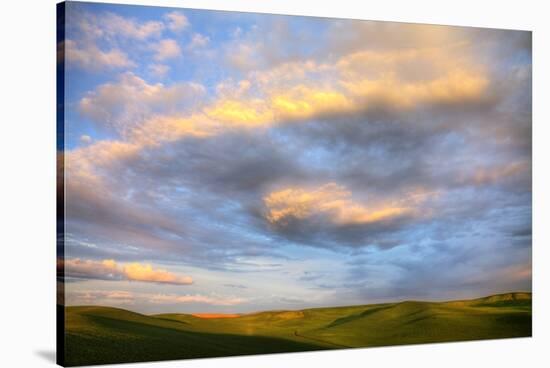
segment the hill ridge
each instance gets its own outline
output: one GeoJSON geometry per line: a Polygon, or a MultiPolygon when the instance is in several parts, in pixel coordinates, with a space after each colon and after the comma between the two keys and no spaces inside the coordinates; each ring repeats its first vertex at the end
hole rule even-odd
{"type": "MultiPolygon", "coordinates": [[[[383,306],[391,304],[418,303],[435,303],[439,304],[444,303],[472,302],[491,301],[518,300],[532,300],[532,292],[522,291],[513,291],[504,293],[492,294],[480,297],[465,299],[455,299],[439,301],[410,299],[398,301],[392,301],[381,303],[344,305],[324,307],[318,307],[298,309],[283,309],[265,310],[246,313],[164,313],[145,314],[122,308],[109,306],[89,305],[84,305],[66,306],[66,308],[93,308],[110,309],[128,312],[147,317],[156,317],[170,315],[180,315],[193,316],[198,318],[202,315],[207,316],[212,315],[237,316],[241,317],[258,315],[264,313],[268,313],[277,314],[291,312],[303,312],[315,310],[330,309],[341,309],[357,307],[366,307],[383,306]]],[[[208,318],[212,320],[217,318],[208,318]]]]}
{"type": "Polygon", "coordinates": [[[66,306],[65,359],[67,366],[226,356],[396,345],[532,336],[531,304],[532,294],[527,292],[510,292],[462,301],[439,302],[405,301],[389,303],[303,309],[296,311],[268,311],[241,315],[231,318],[202,318],[187,314],[167,314],[147,315],[115,307],[91,306],[66,306]]]}

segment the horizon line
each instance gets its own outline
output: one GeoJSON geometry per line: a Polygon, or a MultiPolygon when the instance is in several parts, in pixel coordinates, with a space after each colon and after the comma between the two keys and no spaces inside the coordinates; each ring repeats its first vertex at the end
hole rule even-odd
{"type": "Polygon", "coordinates": [[[194,316],[198,318],[204,318],[197,315],[238,315],[238,317],[269,312],[295,312],[309,310],[333,308],[342,308],[351,307],[370,306],[390,304],[396,304],[408,302],[441,303],[446,303],[479,300],[497,296],[502,296],[512,294],[531,294],[531,300],[533,291],[511,291],[509,292],[505,292],[493,294],[485,294],[482,296],[464,299],[435,300],[405,299],[376,303],[342,305],[314,307],[297,309],[273,309],[259,310],[245,313],[227,312],[197,312],[191,313],[175,312],[171,312],[147,314],[124,308],[105,305],[72,305],[58,304],[56,305],[65,308],[86,308],[95,307],[116,309],[130,312],[146,316],[156,316],[169,314],[188,315],[194,316]]]}

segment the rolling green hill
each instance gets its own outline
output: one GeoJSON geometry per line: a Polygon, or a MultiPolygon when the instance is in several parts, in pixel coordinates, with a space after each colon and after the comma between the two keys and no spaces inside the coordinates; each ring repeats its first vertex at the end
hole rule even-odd
{"type": "Polygon", "coordinates": [[[165,314],[148,316],[120,309],[104,307],[66,307],[66,343],[65,360],[67,366],[178,359],[289,352],[391,345],[531,336],[531,293],[508,293],[479,299],[444,302],[430,302],[408,301],[396,303],[342,307],[308,309],[297,311],[270,311],[243,315],[233,318],[201,318],[188,314],[165,314]]]}

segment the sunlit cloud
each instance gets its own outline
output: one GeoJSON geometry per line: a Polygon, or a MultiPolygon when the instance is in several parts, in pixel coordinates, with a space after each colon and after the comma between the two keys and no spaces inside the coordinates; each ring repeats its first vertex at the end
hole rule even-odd
{"type": "Polygon", "coordinates": [[[320,215],[327,216],[330,221],[338,225],[353,224],[365,224],[385,221],[411,214],[417,211],[415,207],[421,199],[422,194],[392,201],[388,203],[375,203],[370,207],[353,200],[351,192],[334,183],[329,183],[320,187],[314,188],[287,188],[270,193],[263,198],[266,209],[266,218],[270,223],[284,226],[294,219],[305,219],[320,215]]]}
{"type": "Polygon", "coordinates": [[[182,285],[193,284],[193,279],[189,276],[180,276],[162,269],[153,269],[151,265],[147,264],[133,263],[123,266],[123,271],[128,280],[135,281],[153,282],[160,283],[164,283],[182,285]]]}
{"type": "Polygon", "coordinates": [[[161,269],[154,268],[149,264],[141,264],[136,262],[122,265],[111,259],[99,261],[79,259],[68,259],[58,262],[58,269],[64,272],[65,277],[85,279],[112,280],[124,280],[179,285],[188,285],[193,283],[193,279],[189,276],[183,276],[161,269]]]}

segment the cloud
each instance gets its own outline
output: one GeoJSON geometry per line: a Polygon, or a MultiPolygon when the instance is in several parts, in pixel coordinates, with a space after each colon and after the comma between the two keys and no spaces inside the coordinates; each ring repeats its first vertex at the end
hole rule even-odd
{"type": "Polygon", "coordinates": [[[183,304],[196,303],[213,305],[226,306],[231,306],[241,304],[246,301],[242,298],[230,297],[208,296],[198,294],[190,295],[161,294],[156,295],[152,296],[151,300],[153,303],[166,304],[183,304]]]}
{"type": "Polygon", "coordinates": [[[164,29],[164,23],[157,21],[138,22],[137,20],[120,16],[113,13],[105,13],[102,17],[92,18],[97,23],[93,26],[97,27],[96,33],[98,33],[108,37],[126,37],[131,39],[144,40],[153,37],[159,37],[164,29]]]}
{"type": "Polygon", "coordinates": [[[90,260],[82,260],[77,258],[75,259],[58,260],[58,272],[63,272],[65,277],[70,278],[108,280],[124,280],[179,285],[188,285],[193,283],[191,276],[183,276],[172,273],[162,269],[155,269],[149,264],[131,263],[124,265],[120,265],[112,259],[108,259],[100,261],[90,260]]]}
{"type": "Polygon", "coordinates": [[[136,297],[134,293],[120,290],[109,291],[103,290],[89,290],[67,291],[66,289],[65,296],[67,305],[134,305],[136,301],[136,297]]]}
{"type": "Polygon", "coordinates": [[[466,179],[472,182],[476,185],[484,185],[496,183],[500,183],[509,178],[520,177],[526,177],[525,173],[530,174],[531,168],[531,163],[526,161],[518,161],[514,162],[508,162],[501,165],[488,167],[476,167],[470,177],[466,179]]]}
{"type": "Polygon", "coordinates": [[[268,194],[263,200],[267,210],[266,218],[270,223],[284,226],[288,221],[305,219],[317,215],[327,215],[332,223],[343,225],[348,224],[364,224],[384,221],[410,214],[414,210],[408,206],[413,203],[399,203],[407,201],[397,199],[394,204],[373,206],[373,208],[368,208],[361,204],[354,202],[351,198],[351,192],[334,183],[329,183],[317,188],[312,189],[294,188],[287,188],[268,194]]]}
{"type": "MultiPolygon", "coordinates": [[[[105,83],[85,95],[79,102],[79,110],[85,116],[104,126],[113,128],[122,135],[129,134],[131,130],[136,128],[140,122],[151,117],[155,113],[176,113],[183,110],[190,105],[196,104],[205,95],[205,89],[202,85],[191,82],[184,82],[166,86],[161,83],[150,84],[131,72],[120,74],[118,81],[105,83]]],[[[161,66],[160,71],[166,70],[161,66]]]]}
{"type": "Polygon", "coordinates": [[[99,70],[103,68],[111,69],[128,68],[134,67],[135,63],[129,59],[127,55],[121,50],[114,48],[107,51],[103,51],[93,44],[79,45],[74,40],[67,39],[65,42],[65,58],[69,63],[74,64],[82,68],[89,70],[99,70]]]}
{"type": "Polygon", "coordinates": [[[67,18],[72,20],[66,24],[68,38],[65,43],[65,57],[69,64],[73,64],[88,71],[97,71],[115,69],[127,69],[136,67],[137,63],[142,57],[136,48],[128,47],[129,44],[135,45],[137,43],[145,44],[153,39],[159,39],[165,27],[164,23],[157,21],[147,21],[141,22],[134,18],[121,16],[112,12],[95,13],[84,10],[79,5],[67,7],[67,18]]]}
{"type": "Polygon", "coordinates": [[[80,138],[80,142],[86,144],[91,143],[93,139],[88,135],[81,135],[80,138]]]}
{"type": "Polygon", "coordinates": [[[65,163],[66,176],[69,181],[66,185],[69,199],[74,190],[76,195],[81,188],[88,188],[88,185],[101,185],[103,182],[100,172],[101,168],[108,169],[118,165],[122,161],[137,154],[138,152],[138,146],[120,141],[109,141],[101,140],[87,146],[78,149],[66,154],[66,165],[65,163]]]}
{"type": "Polygon", "coordinates": [[[291,187],[279,189],[264,196],[263,201],[264,206],[263,215],[269,227],[284,239],[310,246],[333,249],[342,248],[359,248],[373,246],[384,248],[399,245],[394,240],[394,236],[430,220],[438,202],[438,192],[417,188],[410,188],[384,196],[374,196],[374,192],[363,190],[359,194],[367,198],[360,201],[356,200],[351,192],[344,187],[335,183],[330,183],[319,186],[291,187]]]}
{"type": "MultiPolygon", "coordinates": [[[[87,70],[97,71],[105,69],[124,68],[132,68],[137,66],[136,61],[144,59],[143,51],[148,49],[154,51],[154,60],[159,61],[175,58],[181,56],[181,49],[174,39],[160,39],[166,29],[177,33],[190,25],[183,12],[173,12],[166,14],[162,20],[141,21],[133,17],[123,16],[114,12],[106,12],[96,13],[85,10],[79,6],[69,7],[67,17],[72,20],[67,25],[70,37],[66,42],[66,57],[67,61],[87,70]]],[[[199,36],[196,40],[197,46],[205,44],[209,39],[199,36]]]]}
{"type": "Polygon", "coordinates": [[[233,123],[248,125],[250,120],[257,121],[257,124],[309,119],[328,114],[342,114],[366,111],[393,110],[411,110],[424,106],[447,104],[464,104],[482,100],[488,87],[488,81],[482,70],[477,70],[470,65],[447,65],[439,60],[434,54],[446,52],[429,50],[424,52],[420,51],[404,56],[389,54],[347,55],[332,64],[321,64],[311,61],[284,64],[272,70],[252,73],[246,81],[261,90],[263,98],[244,96],[237,102],[225,97],[214,104],[213,109],[227,111],[233,123]],[[425,69],[440,71],[423,79],[411,80],[409,76],[396,73],[400,67],[407,71],[406,65],[424,64],[425,69]],[[376,59],[376,74],[357,69],[356,65],[367,68],[371,59],[376,59]],[[395,57],[398,67],[386,61],[395,57]]]}
{"type": "Polygon", "coordinates": [[[124,266],[123,271],[128,280],[149,282],[164,283],[182,285],[192,284],[194,280],[189,276],[179,276],[162,269],[153,269],[151,265],[147,264],[143,265],[139,263],[132,263],[124,266]]]}
{"type": "Polygon", "coordinates": [[[144,40],[161,36],[164,27],[164,23],[157,21],[149,21],[141,22],[134,18],[121,16],[113,12],[109,12],[95,13],[83,10],[77,6],[71,7],[67,10],[72,21],[69,26],[73,27],[81,33],[83,38],[90,39],[102,39],[107,41],[111,41],[118,39],[144,40]]]}
{"type": "Polygon", "coordinates": [[[165,305],[192,304],[196,304],[218,306],[233,306],[245,303],[246,299],[234,297],[217,295],[187,294],[183,295],[136,292],[121,290],[79,290],[67,290],[66,295],[67,305],[139,305],[156,305],[160,304],[165,305]]]}
{"type": "Polygon", "coordinates": [[[319,34],[314,31],[316,27],[322,28],[325,21],[317,18],[297,18],[282,16],[273,16],[244,30],[240,27],[235,27],[231,32],[232,40],[224,45],[223,50],[225,57],[225,67],[235,68],[240,71],[245,72],[268,69],[284,63],[311,58],[322,45],[319,41],[319,34]],[[282,45],[274,48],[273,45],[282,45]]]}
{"type": "Polygon", "coordinates": [[[191,41],[188,46],[191,49],[205,47],[210,42],[210,38],[207,36],[203,35],[199,33],[195,33],[192,37],[191,41]]]}
{"type": "Polygon", "coordinates": [[[115,261],[107,259],[102,261],[83,260],[76,258],[78,259],[71,259],[59,260],[57,265],[58,269],[58,272],[64,272],[65,277],[73,278],[110,280],[119,280],[123,278],[123,273],[119,268],[115,261]]]}
{"type": "Polygon", "coordinates": [[[241,70],[250,70],[256,67],[255,63],[257,59],[255,53],[256,52],[254,46],[247,44],[241,43],[232,46],[227,55],[228,62],[235,67],[241,70]]]}
{"type": "Polygon", "coordinates": [[[167,25],[170,30],[174,32],[179,32],[189,27],[190,27],[190,23],[188,19],[183,12],[178,11],[174,11],[166,14],[164,17],[167,21],[167,25]]]}
{"type": "Polygon", "coordinates": [[[157,61],[162,61],[175,58],[181,56],[181,49],[179,45],[176,40],[172,39],[163,39],[151,45],[151,49],[155,52],[154,59],[157,61]]]}
{"type": "Polygon", "coordinates": [[[168,65],[160,64],[150,64],[148,67],[149,72],[153,75],[159,78],[161,78],[165,77],[168,72],[170,71],[170,67],[168,65]]]}

